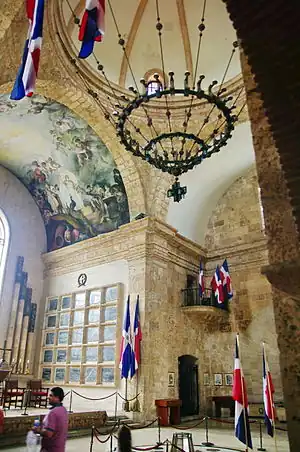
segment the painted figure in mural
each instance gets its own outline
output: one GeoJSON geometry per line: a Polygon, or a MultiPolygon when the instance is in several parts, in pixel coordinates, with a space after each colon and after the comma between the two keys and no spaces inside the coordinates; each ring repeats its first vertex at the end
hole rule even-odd
{"type": "Polygon", "coordinates": [[[63,208],[59,195],[59,188],[57,184],[53,186],[47,184],[46,183],[45,188],[47,195],[47,197],[52,209],[52,212],[56,214],[58,213],[62,213],[63,212],[63,208]]]}
{"type": "Polygon", "coordinates": [[[74,141],[77,147],[74,150],[76,153],[79,165],[84,167],[85,162],[93,157],[93,153],[92,153],[91,149],[89,149],[87,140],[81,140],[80,138],[76,138],[74,141]]]}
{"type": "Polygon", "coordinates": [[[93,212],[96,212],[98,216],[100,222],[106,221],[109,219],[107,207],[104,201],[104,195],[105,195],[104,191],[102,187],[91,187],[89,184],[86,188],[86,192],[90,197],[89,202],[93,212]]]}
{"type": "Polygon", "coordinates": [[[60,170],[58,174],[59,178],[59,187],[60,197],[62,204],[64,208],[68,208],[70,206],[71,196],[75,204],[75,208],[72,210],[81,210],[83,207],[83,201],[79,192],[78,186],[76,178],[74,174],[67,170],[60,170]]]}

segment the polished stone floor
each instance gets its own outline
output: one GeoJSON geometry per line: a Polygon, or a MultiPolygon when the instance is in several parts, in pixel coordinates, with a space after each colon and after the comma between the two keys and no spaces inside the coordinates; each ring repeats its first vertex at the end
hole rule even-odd
{"type": "MultiPolygon", "coordinates": [[[[194,451],[207,452],[232,452],[237,450],[241,451],[245,451],[243,444],[236,440],[231,429],[222,429],[214,428],[209,431],[209,441],[213,442],[216,446],[208,448],[199,446],[205,439],[205,430],[202,428],[197,428],[190,430],[184,430],[187,432],[192,433],[193,441],[196,446],[194,451]],[[223,451],[221,446],[227,447],[223,451]]],[[[158,439],[158,433],[156,428],[149,428],[145,429],[132,431],[133,439],[133,445],[146,448],[156,443],[158,439]]],[[[264,435],[263,440],[263,445],[268,452],[289,452],[289,447],[286,432],[277,431],[276,436],[277,449],[273,439],[264,435]]],[[[90,438],[84,437],[85,438],[72,439],[67,442],[66,452],[90,452],[90,438]]],[[[110,443],[100,444],[95,440],[93,448],[93,452],[110,452],[110,443]]],[[[167,439],[172,440],[172,434],[181,431],[170,428],[163,428],[161,434],[161,440],[163,441],[167,439]]],[[[256,429],[252,431],[253,450],[257,450],[259,446],[259,433],[256,429]]],[[[10,451],[21,452],[26,452],[26,447],[18,447],[6,449],[10,451]]],[[[113,443],[113,449],[116,445],[115,439],[113,443]]],[[[100,437],[101,441],[106,437],[100,437]]]]}

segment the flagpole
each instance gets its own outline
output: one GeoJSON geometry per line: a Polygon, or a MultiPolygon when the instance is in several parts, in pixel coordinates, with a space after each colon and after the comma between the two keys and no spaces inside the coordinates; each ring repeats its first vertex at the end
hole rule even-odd
{"type": "Polygon", "coordinates": [[[124,399],[125,397],[124,407],[124,411],[127,412],[129,411],[128,393],[128,378],[126,378],[125,381],[125,395],[124,399]]]}
{"type": "MultiPolygon", "coordinates": [[[[273,422],[274,436],[274,440],[275,448],[276,452],[278,451],[277,444],[277,442],[275,420],[274,401],[273,396],[271,390],[268,372],[266,370],[266,376],[268,388],[269,393],[272,398],[271,409],[273,422]]],[[[264,355],[265,365],[266,367],[267,361],[265,348],[265,344],[263,341],[263,351],[264,355]]]]}
{"type": "MultiPolygon", "coordinates": [[[[240,371],[241,385],[242,390],[243,408],[243,414],[245,431],[246,447],[245,452],[248,452],[248,431],[246,415],[245,399],[244,388],[243,379],[243,375],[242,364],[241,367],[240,371]]],[[[237,333],[236,339],[237,337],[237,342],[238,346],[240,363],[242,362],[241,357],[240,347],[239,342],[239,333],[237,333]]]]}

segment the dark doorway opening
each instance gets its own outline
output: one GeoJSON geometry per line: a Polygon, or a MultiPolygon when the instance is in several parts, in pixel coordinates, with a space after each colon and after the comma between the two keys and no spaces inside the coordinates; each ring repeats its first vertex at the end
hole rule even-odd
{"type": "Polygon", "coordinates": [[[199,414],[199,394],[198,371],[197,358],[190,355],[184,355],[178,358],[179,370],[179,397],[182,401],[181,412],[181,417],[192,416],[199,414]]]}

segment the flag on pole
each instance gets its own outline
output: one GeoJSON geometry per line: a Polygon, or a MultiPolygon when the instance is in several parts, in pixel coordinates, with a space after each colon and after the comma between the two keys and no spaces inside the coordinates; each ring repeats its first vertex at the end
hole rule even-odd
{"type": "Polygon", "coordinates": [[[273,395],[275,391],[274,388],[271,375],[268,364],[266,359],[265,348],[263,343],[263,389],[264,411],[265,423],[267,428],[267,432],[272,438],[274,434],[275,414],[275,409],[273,395]]]}
{"type": "Polygon", "coordinates": [[[219,266],[217,266],[213,277],[211,282],[211,286],[217,300],[218,304],[223,304],[225,300],[224,296],[223,285],[221,279],[219,266]]]}
{"type": "Polygon", "coordinates": [[[139,301],[139,296],[138,294],[136,304],[134,321],[133,342],[133,356],[132,363],[131,378],[133,377],[138,370],[141,360],[141,348],[142,334],[140,322],[139,301]]]}
{"type": "Polygon", "coordinates": [[[199,293],[200,297],[202,297],[205,289],[204,278],[204,271],[202,261],[200,261],[199,274],[199,293]]]}
{"type": "Polygon", "coordinates": [[[233,292],[231,283],[231,279],[228,266],[227,259],[225,259],[220,269],[220,273],[221,279],[223,285],[224,291],[224,295],[227,294],[227,299],[230,300],[233,296],[233,292]]]}
{"type": "Polygon", "coordinates": [[[79,54],[79,58],[86,58],[91,55],[94,49],[94,42],[101,42],[103,38],[105,29],[105,0],[86,0],[85,11],[80,25],[79,34],[79,41],[83,41],[81,47],[79,54]]]}
{"type": "Polygon", "coordinates": [[[26,96],[31,97],[34,91],[39,67],[40,53],[42,42],[43,27],[44,7],[44,0],[26,0],[26,5],[27,17],[29,21],[29,29],[23,52],[22,60],[10,98],[13,100],[20,100],[26,96]]]}
{"type": "Polygon", "coordinates": [[[252,443],[249,420],[249,410],[247,394],[245,381],[240,361],[239,355],[239,351],[238,336],[236,338],[235,353],[234,370],[233,387],[232,396],[235,401],[235,436],[243,443],[252,450],[252,443]]]}
{"type": "Polygon", "coordinates": [[[119,367],[121,370],[121,378],[127,379],[131,368],[132,358],[132,350],[130,330],[130,296],[128,296],[124,318],[124,322],[123,326],[122,335],[120,355],[120,362],[119,367]]]}

